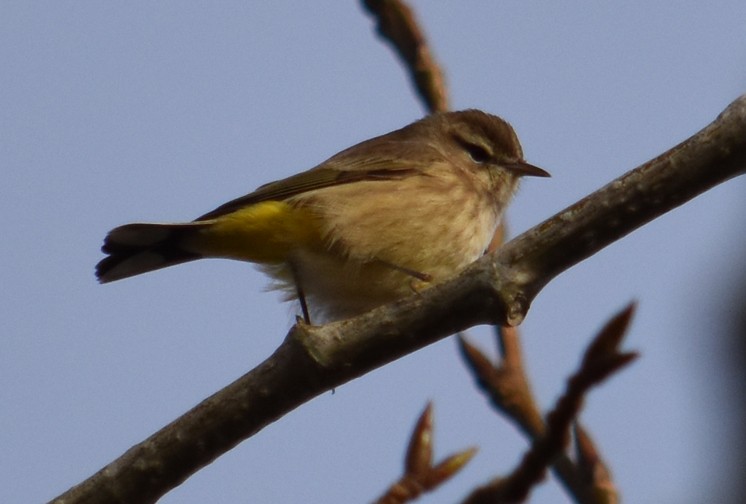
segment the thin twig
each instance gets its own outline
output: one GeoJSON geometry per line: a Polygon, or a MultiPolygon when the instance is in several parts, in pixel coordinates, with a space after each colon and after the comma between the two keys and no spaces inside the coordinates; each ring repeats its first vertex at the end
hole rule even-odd
{"type": "Polygon", "coordinates": [[[619,494],[608,467],[606,466],[589,434],[577,422],[574,426],[575,451],[577,463],[584,489],[590,503],[597,504],[617,504],[619,500],[619,494]]]}
{"type": "MultiPolygon", "coordinates": [[[[495,409],[503,413],[507,419],[515,423],[528,439],[533,441],[543,436],[546,430],[544,420],[540,412],[528,381],[527,372],[524,366],[520,341],[516,328],[498,327],[496,333],[502,361],[496,366],[486,356],[462,337],[458,337],[461,353],[476,382],[479,389],[486,394],[495,409]]],[[[594,481],[588,479],[583,467],[575,462],[566,454],[562,453],[556,457],[552,464],[552,470],[568,493],[580,504],[596,504],[594,481]]],[[[600,454],[596,457],[600,462],[600,454]]]]}
{"type": "Polygon", "coordinates": [[[634,311],[634,306],[630,305],[610,321],[593,340],[586,351],[579,370],[568,381],[567,389],[547,416],[546,433],[534,441],[531,447],[511,474],[505,478],[497,479],[473,492],[463,503],[466,504],[508,503],[523,502],[533,487],[543,479],[547,469],[564,450],[569,443],[571,427],[581,408],[588,391],[634,360],[638,354],[631,352],[620,352],[619,348],[634,311]]]}
{"type": "Polygon", "coordinates": [[[472,371],[478,387],[486,393],[494,407],[503,413],[531,438],[538,437],[544,433],[544,421],[532,393],[523,365],[521,349],[514,328],[499,328],[505,334],[500,340],[505,345],[503,349],[504,357],[498,366],[493,365],[489,359],[463,337],[459,338],[459,348],[463,357],[472,371]]]}
{"type": "Polygon", "coordinates": [[[377,29],[382,38],[390,43],[404,64],[416,89],[426,108],[430,112],[445,111],[449,109],[444,75],[430,50],[424,34],[418,23],[412,10],[404,2],[397,0],[363,0],[363,5],[377,20],[377,29]]]}
{"type": "Polygon", "coordinates": [[[447,457],[437,464],[433,464],[433,423],[432,404],[428,404],[418,420],[411,436],[405,460],[405,470],[401,478],[388,489],[383,496],[376,500],[376,504],[402,504],[416,499],[424,493],[429,492],[437,488],[456,474],[472,459],[476,452],[476,448],[470,448],[447,457]]]}

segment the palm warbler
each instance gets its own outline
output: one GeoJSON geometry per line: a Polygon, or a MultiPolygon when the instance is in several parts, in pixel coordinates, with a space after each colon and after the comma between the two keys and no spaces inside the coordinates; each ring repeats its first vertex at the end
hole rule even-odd
{"type": "Polygon", "coordinates": [[[341,152],[308,171],[259,187],[256,191],[229,202],[189,223],[165,224],[134,223],[115,228],[107,235],[102,250],[109,255],[99,262],[95,273],[102,284],[200,258],[229,258],[257,263],[289,296],[298,299],[307,322],[310,312],[325,321],[349,317],[402,297],[455,274],[485,252],[521,176],[550,176],[547,172],[524,161],[520,144],[512,127],[500,118],[475,110],[434,114],[393,132],[362,142],[341,152]]]}

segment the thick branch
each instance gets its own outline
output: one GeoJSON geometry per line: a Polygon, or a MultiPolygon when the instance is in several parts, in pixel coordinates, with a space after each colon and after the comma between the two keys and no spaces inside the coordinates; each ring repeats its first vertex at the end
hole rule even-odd
{"type": "MultiPolygon", "coordinates": [[[[511,266],[514,279],[526,297],[532,299],[549,281],[562,272],[648,222],[728,179],[746,173],[746,94],[729,105],[715,121],[687,140],[652,160],[629,172],[506,244],[497,253],[498,262],[511,266]]],[[[520,323],[519,318],[510,323],[520,323]]]]}
{"type": "Polygon", "coordinates": [[[81,484],[54,500],[59,503],[108,503],[153,502],[212,460],[312,397],[440,339],[478,324],[517,324],[522,320],[534,296],[556,275],[647,222],[716,185],[746,171],[746,95],[733,102],[714,123],[670,151],[617,180],[503,246],[498,251],[474,263],[458,277],[409,298],[376,309],[356,318],[319,327],[295,326],[279,349],[264,363],[126,453],[81,484]]]}

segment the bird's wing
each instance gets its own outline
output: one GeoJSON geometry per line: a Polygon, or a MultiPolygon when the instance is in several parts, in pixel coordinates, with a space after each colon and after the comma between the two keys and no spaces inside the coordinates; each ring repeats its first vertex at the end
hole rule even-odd
{"type": "Polygon", "coordinates": [[[265,201],[281,201],[296,195],[310,191],[338,185],[361,181],[395,180],[423,172],[420,168],[386,155],[361,159],[357,156],[348,155],[348,151],[344,151],[314,168],[284,179],[263,185],[253,192],[230,201],[196,219],[198,221],[213,219],[233,212],[244,207],[265,201]]]}

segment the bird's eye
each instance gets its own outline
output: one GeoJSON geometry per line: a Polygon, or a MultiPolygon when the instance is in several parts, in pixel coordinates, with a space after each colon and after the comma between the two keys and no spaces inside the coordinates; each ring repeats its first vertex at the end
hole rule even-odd
{"type": "Polygon", "coordinates": [[[480,164],[487,162],[490,159],[491,155],[489,151],[483,147],[479,145],[468,143],[467,142],[464,146],[469,155],[474,162],[480,164]]]}

